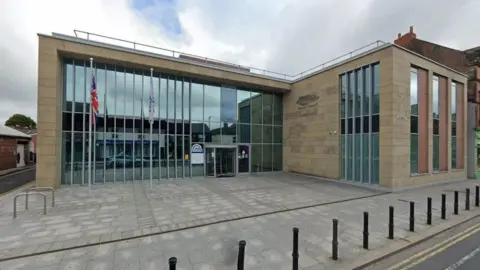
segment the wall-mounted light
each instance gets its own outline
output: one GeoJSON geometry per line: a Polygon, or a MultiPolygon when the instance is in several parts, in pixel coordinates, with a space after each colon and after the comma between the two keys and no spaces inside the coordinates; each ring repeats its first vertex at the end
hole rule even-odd
{"type": "Polygon", "coordinates": [[[330,136],[331,135],[335,135],[337,133],[336,129],[335,131],[329,131],[330,136]]]}

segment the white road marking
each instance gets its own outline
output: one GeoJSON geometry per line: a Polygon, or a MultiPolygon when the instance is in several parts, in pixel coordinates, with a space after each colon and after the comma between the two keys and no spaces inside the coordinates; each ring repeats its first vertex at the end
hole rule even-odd
{"type": "Polygon", "coordinates": [[[479,252],[480,252],[480,247],[477,248],[471,252],[455,263],[451,265],[447,268],[444,270],[452,270],[456,269],[463,264],[468,260],[472,258],[479,252]]]}

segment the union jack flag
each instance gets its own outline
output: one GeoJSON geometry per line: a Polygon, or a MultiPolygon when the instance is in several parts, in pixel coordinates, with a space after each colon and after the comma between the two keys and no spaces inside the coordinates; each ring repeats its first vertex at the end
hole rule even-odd
{"type": "Polygon", "coordinates": [[[99,102],[97,92],[95,77],[94,73],[92,71],[91,88],[91,93],[90,91],[91,97],[91,106],[92,120],[92,124],[95,125],[98,117],[99,102]]]}

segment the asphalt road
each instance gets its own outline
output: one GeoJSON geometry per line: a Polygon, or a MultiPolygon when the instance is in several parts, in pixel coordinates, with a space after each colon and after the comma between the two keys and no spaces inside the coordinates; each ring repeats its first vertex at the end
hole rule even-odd
{"type": "Polygon", "coordinates": [[[35,180],[36,169],[35,167],[33,168],[3,176],[0,176],[0,194],[3,194],[27,183],[35,180]]]}
{"type": "Polygon", "coordinates": [[[416,270],[438,269],[459,270],[469,270],[480,269],[480,231],[477,232],[442,251],[409,269],[416,270]]]}
{"type": "Polygon", "coordinates": [[[475,270],[480,269],[480,216],[463,224],[448,230],[427,241],[394,255],[386,258],[364,269],[373,270],[405,270],[407,269],[414,270],[475,270]]]}

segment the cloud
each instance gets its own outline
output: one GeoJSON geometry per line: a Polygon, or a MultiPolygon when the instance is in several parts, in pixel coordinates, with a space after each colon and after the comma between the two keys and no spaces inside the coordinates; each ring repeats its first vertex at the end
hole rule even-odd
{"type": "Polygon", "coordinates": [[[402,1],[386,0],[345,0],[340,2],[331,0],[256,0],[234,1],[212,0],[76,0],[25,0],[21,1],[3,0],[0,5],[0,32],[2,36],[0,47],[0,121],[4,121],[14,113],[24,113],[36,119],[36,109],[38,32],[48,34],[52,32],[71,34],[73,29],[79,29],[222,60],[287,73],[297,73],[341,55],[376,40],[392,41],[399,32],[407,32],[410,25],[414,25],[417,37],[461,49],[473,47],[480,43],[480,36],[471,33],[479,33],[480,24],[475,23],[475,11],[480,8],[480,2],[473,0],[459,0],[453,5],[451,1],[443,0],[402,1]]]}

